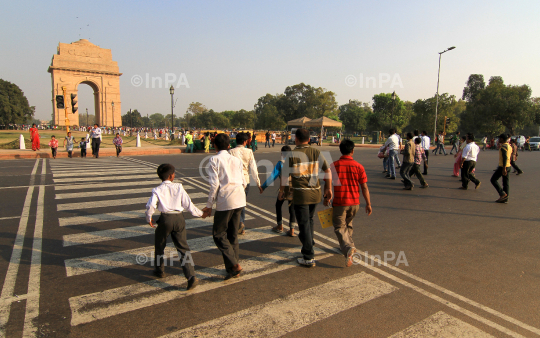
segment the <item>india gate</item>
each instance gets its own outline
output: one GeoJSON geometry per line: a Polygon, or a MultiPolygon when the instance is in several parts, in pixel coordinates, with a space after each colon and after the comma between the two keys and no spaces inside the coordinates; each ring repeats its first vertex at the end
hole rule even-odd
{"type": "MultiPolygon", "coordinates": [[[[112,54],[110,49],[101,48],[84,39],[69,44],[59,43],[57,54],[53,56],[52,62],[48,70],[52,78],[52,88],[53,120],[55,125],[65,126],[65,110],[56,108],[55,95],[64,95],[62,86],[66,88],[65,105],[71,105],[69,99],[71,94],[78,94],[79,83],[89,85],[93,90],[96,122],[101,126],[121,126],[121,104],[119,79],[121,75],[117,62],[112,60],[112,54]]],[[[73,114],[70,106],[67,110],[70,125],[79,125],[79,113],[85,113],[80,110],[73,114]]]]}

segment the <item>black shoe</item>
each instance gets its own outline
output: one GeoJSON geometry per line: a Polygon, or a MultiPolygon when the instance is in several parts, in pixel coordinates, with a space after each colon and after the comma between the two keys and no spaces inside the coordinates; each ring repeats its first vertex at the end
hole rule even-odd
{"type": "Polygon", "coordinates": [[[424,173],[421,174],[423,175],[428,175],[428,173],[426,172],[424,173]]]}
{"type": "Polygon", "coordinates": [[[188,281],[187,290],[191,290],[193,289],[197,286],[199,281],[198,280],[195,276],[192,276],[188,281]]]}
{"type": "Polygon", "coordinates": [[[159,269],[154,269],[153,272],[154,276],[161,278],[163,278],[165,275],[164,271],[163,271],[159,269]]]}
{"type": "Polygon", "coordinates": [[[481,184],[481,182],[479,182],[476,186],[475,184],[475,189],[479,189],[479,188],[481,184]]]}
{"type": "Polygon", "coordinates": [[[466,190],[469,188],[465,187],[462,186],[457,189],[466,190]]]}
{"type": "Polygon", "coordinates": [[[397,166],[397,169],[400,169],[401,167],[402,166],[397,166]]]}
{"type": "Polygon", "coordinates": [[[392,177],[388,174],[384,176],[386,177],[384,178],[388,178],[392,177]]]}
{"type": "Polygon", "coordinates": [[[396,178],[397,177],[389,176],[386,178],[390,179],[395,180],[396,178]]]}
{"type": "Polygon", "coordinates": [[[515,175],[519,175],[523,174],[523,172],[519,172],[515,175]]]}

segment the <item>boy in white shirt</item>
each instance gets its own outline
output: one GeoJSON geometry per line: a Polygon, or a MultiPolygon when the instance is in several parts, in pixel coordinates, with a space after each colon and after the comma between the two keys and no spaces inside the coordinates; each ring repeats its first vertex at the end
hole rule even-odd
{"type": "MultiPolygon", "coordinates": [[[[187,209],[194,217],[206,217],[201,210],[196,207],[180,183],[172,183],[175,177],[175,167],[170,164],[161,164],[156,171],[163,183],[152,190],[152,194],[146,206],[146,219],[149,225],[154,228],[156,227],[152,222],[152,216],[156,209],[162,213],[156,223],[157,227],[155,234],[155,264],[154,275],[161,278],[164,277],[164,264],[163,257],[168,235],[170,235],[181,259],[190,251],[187,241],[185,222],[182,212],[187,209]]],[[[184,258],[182,268],[185,276],[188,280],[187,290],[192,290],[198,283],[192,263],[186,263],[184,258]]]]}

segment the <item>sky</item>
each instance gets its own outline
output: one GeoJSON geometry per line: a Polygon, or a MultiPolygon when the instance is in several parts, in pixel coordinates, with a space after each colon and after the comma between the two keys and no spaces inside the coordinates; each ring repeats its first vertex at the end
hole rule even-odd
{"type": "MultiPolygon", "coordinates": [[[[452,46],[457,48],[442,55],[439,92],[460,97],[470,74],[483,74],[486,81],[492,76],[502,76],[506,84],[531,86],[534,96],[540,96],[540,49],[538,41],[540,30],[540,1],[364,1],[100,1],[17,1],[3,2],[0,17],[0,78],[18,85],[36,110],[36,118],[49,120],[52,112],[51,75],[47,71],[59,42],[70,43],[83,38],[103,48],[112,49],[113,60],[117,61],[121,72],[120,87],[123,115],[130,109],[138,109],[143,115],[156,113],[169,114],[171,102],[168,86],[148,83],[145,77],[175,78],[175,116],[184,114],[190,102],[200,102],[215,111],[252,109],[258,98],[267,94],[283,93],[287,86],[303,83],[333,91],[339,104],[346,104],[350,98],[370,103],[374,94],[395,92],[404,101],[430,98],[436,94],[439,53],[452,46]],[[138,76],[142,77],[142,86],[133,85],[138,76]]],[[[92,89],[86,85],[79,85],[79,111],[93,110],[92,89]]]]}

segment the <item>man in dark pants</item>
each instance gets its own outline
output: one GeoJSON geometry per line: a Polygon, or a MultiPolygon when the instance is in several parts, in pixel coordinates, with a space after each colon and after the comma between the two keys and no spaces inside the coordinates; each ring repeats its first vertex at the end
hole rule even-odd
{"type": "Polygon", "coordinates": [[[185,210],[189,211],[194,217],[207,217],[192,202],[182,185],[178,183],[173,183],[175,176],[175,169],[173,165],[169,164],[162,164],[157,168],[157,173],[163,183],[152,190],[152,194],[146,206],[146,219],[149,225],[154,228],[156,227],[152,222],[152,216],[157,208],[161,213],[157,223],[157,228],[155,232],[155,264],[154,275],[161,278],[165,276],[164,269],[164,250],[166,246],[167,238],[170,234],[177,250],[184,274],[188,281],[187,289],[191,291],[198,283],[194,270],[194,264],[189,252],[190,250],[187,242],[185,225],[185,220],[182,213],[185,210]]]}
{"type": "Polygon", "coordinates": [[[408,132],[406,136],[407,139],[403,151],[403,162],[400,169],[400,174],[403,180],[405,190],[412,190],[414,185],[410,178],[409,171],[411,170],[414,163],[415,149],[415,145],[412,141],[412,133],[408,132]]]}
{"type": "Polygon", "coordinates": [[[428,167],[429,157],[430,143],[430,139],[426,131],[423,131],[421,137],[421,145],[423,148],[425,153],[424,166],[424,170],[423,175],[428,175],[428,167]]]}
{"type": "Polygon", "coordinates": [[[99,151],[101,140],[101,134],[102,132],[98,125],[99,124],[95,124],[93,129],[92,127],[91,132],[92,144],[91,142],[92,148],[92,153],[95,158],[99,158],[99,151]]]}
{"type": "Polygon", "coordinates": [[[498,200],[495,201],[498,203],[507,203],[509,195],[509,176],[508,174],[511,168],[511,160],[512,148],[508,145],[507,141],[508,137],[506,134],[501,134],[499,137],[499,165],[490,180],[492,184],[495,188],[500,196],[498,200]],[[503,188],[499,185],[498,181],[502,177],[503,188]]]}
{"type": "Polygon", "coordinates": [[[474,176],[473,171],[476,165],[477,157],[480,149],[474,142],[474,134],[468,133],[466,139],[467,144],[462,152],[461,166],[462,170],[461,169],[462,181],[462,185],[459,189],[467,190],[469,181],[472,181],[475,185],[475,189],[478,189],[482,183],[474,176]]]}
{"type": "Polygon", "coordinates": [[[279,195],[278,199],[283,199],[285,188],[288,184],[287,177],[291,176],[291,180],[293,191],[293,203],[299,229],[299,238],[302,244],[302,256],[296,260],[300,265],[311,267],[315,266],[314,239],[313,218],[316,206],[321,200],[321,189],[318,177],[319,169],[322,169],[325,173],[324,205],[328,205],[332,198],[331,177],[330,167],[318,149],[309,146],[309,131],[305,129],[297,129],[295,142],[296,147],[291,153],[285,163],[289,164],[284,166],[285,172],[282,177],[279,195]]]}
{"type": "Polygon", "coordinates": [[[268,130],[265,135],[265,149],[267,146],[270,147],[270,131],[268,130]]]}
{"type": "Polygon", "coordinates": [[[510,142],[511,150],[512,148],[511,161],[510,163],[513,168],[514,168],[514,172],[518,174],[516,175],[520,175],[524,173],[523,172],[518,166],[516,162],[517,161],[518,153],[518,148],[516,139],[511,139],[510,142]]]}
{"type": "Polygon", "coordinates": [[[246,199],[245,190],[247,183],[244,176],[242,160],[232,155],[227,151],[229,147],[230,140],[227,134],[223,133],[217,135],[214,140],[214,145],[218,154],[210,158],[207,169],[210,188],[208,200],[206,206],[203,211],[207,217],[211,214],[214,201],[216,204],[216,211],[214,215],[213,234],[214,242],[222,254],[227,274],[225,280],[240,276],[242,268],[239,263],[239,252],[238,233],[242,209],[246,206],[246,199]]]}

